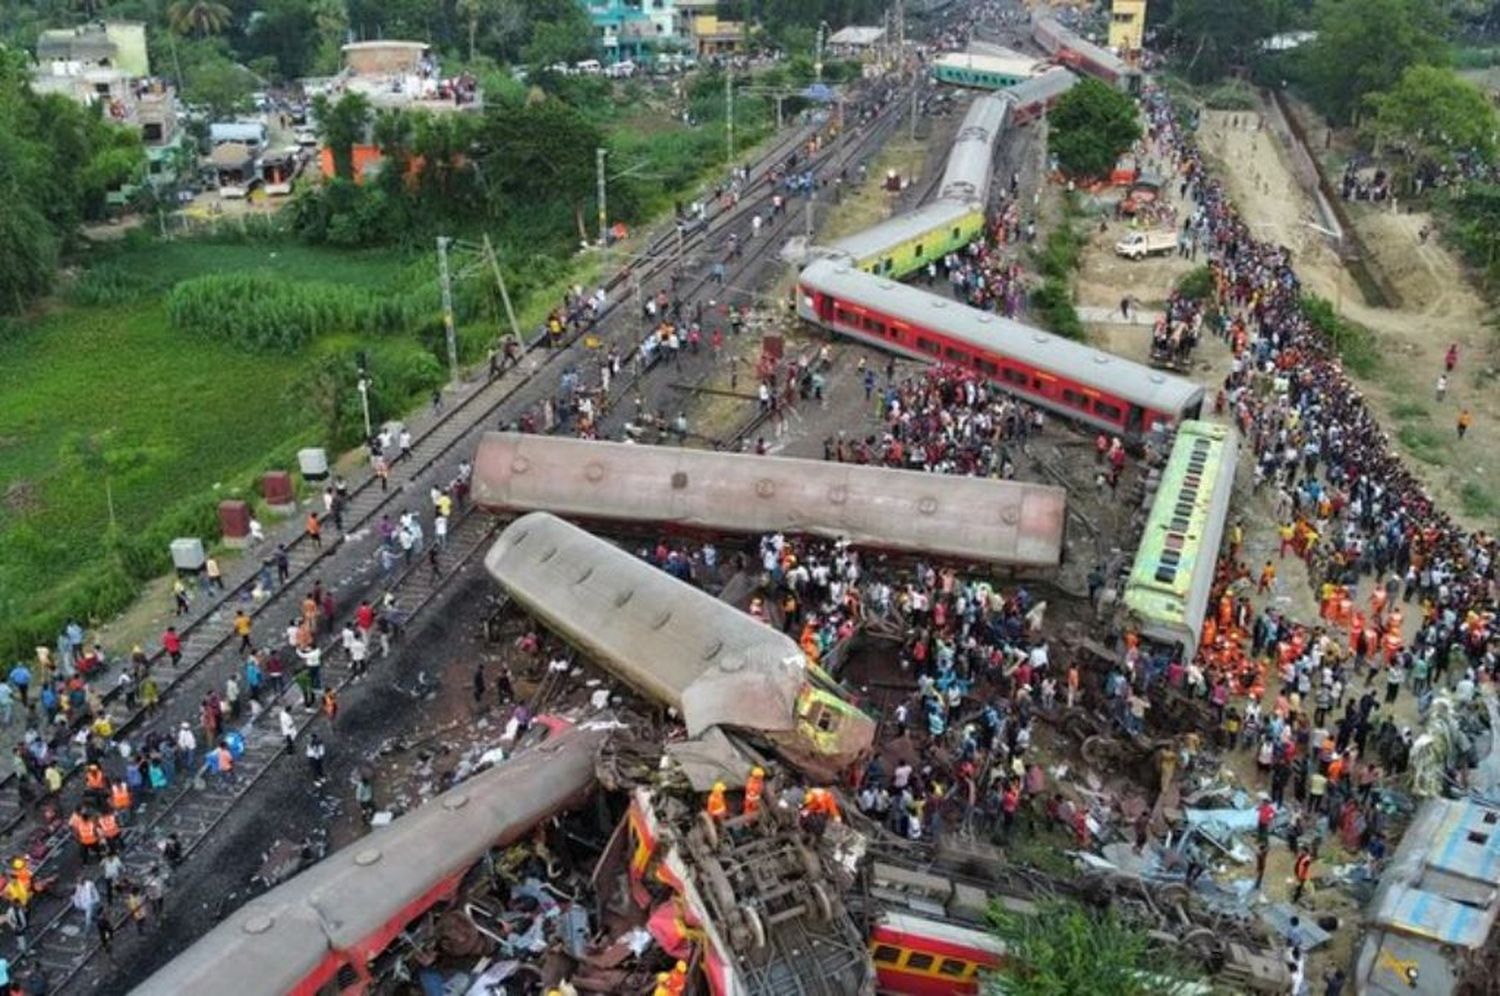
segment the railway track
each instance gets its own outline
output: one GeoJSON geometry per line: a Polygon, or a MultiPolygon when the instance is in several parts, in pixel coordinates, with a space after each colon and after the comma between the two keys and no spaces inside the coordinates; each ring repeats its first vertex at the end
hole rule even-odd
{"type": "MultiPolygon", "coordinates": [[[[522,364],[476,390],[421,429],[408,458],[392,467],[391,490],[383,491],[372,474],[356,483],[345,513],[349,542],[357,543],[383,513],[400,508],[403,498],[416,508],[423,504],[421,481],[445,462],[457,464],[457,451],[503,411],[535,404],[548,394],[544,376],[588,354],[580,332],[561,349],[546,349],[541,335],[528,344],[522,364]]],[[[231,587],[180,630],[184,644],[181,664],[173,665],[161,653],[153,656],[152,671],[162,688],[162,706],[154,718],[138,710],[125,717],[122,733],[161,726],[170,732],[181,719],[196,724],[196,701],[242,661],[223,611],[238,604],[250,609],[263,637],[266,625],[279,633],[280,621],[297,615],[301,596],[338,546],[318,551],[306,536],[286,544],[291,570],[287,581],[259,606],[249,603],[253,574],[231,587]]],[[[150,817],[127,830],[126,875],[137,880],[158,858],[155,842],[168,833],[178,833],[186,855],[197,848],[286,749],[271,715],[245,734],[245,749],[235,783],[194,790],[186,777],[153,804],[150,817]]],[[[747,227],[751,216],[769,207],[772,188],[763,181],[767,173],[808,140],[813,129],[800,129],[774,145],[751,171],[750,195],[712,213],[706,226],[680,238],[674,230],[656,237],[634,267],[624,268],[606,286],[611,302],[597,326],[637,329],[635,319],[618,320],[628,301],[618,290],[628,283],[662,281],[690,247],[697,252],[731,231],[747,227]]],[[[55,987],[72,986],[97,952],[94,936],[65,928],[70,908],[63,897],[43,897],[33,907],[34,932],[26,957],[41,967],[55,987]]],[[[485,546],[496,525],[471,509],[457,519],[449,533],[447,564],[435,579],[424,561],[394,582],[401,606],[417,612],[485,546]]],[[[890,106],[857,140],[831,144],[810,163],[821,172],[852,160],[883,130],[890,106]]],[[[24,827],[30,815],[9,792],[0,804],[0,826],[12,837],[43,832],[39,825],[24,827]]],[[[738,276],[757,265],[791,214],[784,212],[781,226],[767,226],[730,272],[738,276]]],[[[35,863],[38,877],[55,873],[70,836],[65,827],[57,827],[49,839],[45,856],[35,863]]],[[[348,663],[341,651],[324,654],[324,681],[336,689],[349,682],[348,663]]],[[[709,276],[694,281],[687,299],[709,288],[709,276]]],[[[319,717],[313,713],[299,718],[299,735],[319,717]]],[[[79,798],[75,768],[64,791],[79,798]]],[[[362,567],[372,569],[376,545],[372,543],[362,567]]]]}
{"type": "MultiPolygon", "coordinates": [[[[144,806],[138,806],[139,817],[125,830],[122,854],[126,878],[142,882],[154,866],[163,865],[157,843],[174,833],[181,842],[184,859],[191,855],[288,750],[271,709],[257,723],[239,727],[245,746],[230,783],[210,778],[200,790],[189,773],[180,770],[174,783],[144,806]]],[[[389,590],[400,608],[416,620],[449,581],[486,552],[500,524],[482,515],[469,514],[449,534],[440,574],[434,577],[425,558],[417,558],[411,567],[396,576],[389,590]]],[[[55,989],[64,990],[80,979],[100,950],[96,933],[65,929],[75,912],[64,902],[37,926],[26,957],[40,966],[55,989]]],[[[325,685],[340,691],[356,679],[350,661],[341,649],[324,654],[323,675],[325,685]]],[[[294,705],[298,738],[315,726],[329,724],[318,710],[306,711],[294,705]]],[[[114,917],[120,929],[128,925],[121,909],[100,914],[114,917]]]]}

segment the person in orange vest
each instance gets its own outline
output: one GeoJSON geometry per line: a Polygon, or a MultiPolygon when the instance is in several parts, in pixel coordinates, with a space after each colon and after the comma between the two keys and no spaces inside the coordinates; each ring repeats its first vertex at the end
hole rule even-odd
{"type": "Polygon", "coordinates": [[[686,988],[688,967],[686,962],[678,961],[670,972],[662,972],[657,974],[657,983],[652,996],[680,996],[684,993],[686,988]]]}
{"type": "Polygon", "coordinates": [[[100,766],[96,763],[87,765],[85,776],[85,793],[93,801],[101,804],[108,798],[108,786],[105,774],[100,766]]]}
{"type": "Polygon", "coordinates": [[[1312,863],[1311,854],[1305,850],[1299,850],[1294,862],[1293,869],[1296,886],[1291,899],[1294,904],[1300,901],[1310,876],[1312,863]]]}
{"type": "Polygon", "coordinates": [[[1259,575],[1258,585],[1257,589],[1258,593],[1264,593],[1268,592],[1275,579],[1276,571],[1272,561],[1267,560],[1259,575]]]}
{"type": "Polygon", "coordinates": [[[132,797],[128,784],[123,780],[117,780],[111,788],[110,800],[113,810],[117,813],[123,813],[129,811],[132,806],[132,797]]]}
{"type": "Polygon", "coordinates": [[[109,853],[117,853],[121,843],[122,830],[115,814],[109,811],[103,811],[98,820],[98,826],[105,850],[109,853]]]}
{"type": "Polygon", "coordinates": [[[82,854],[82,859],[85,864],[96,854],[99,848],[99,835],[97,825],[85,809],[80,808],[75,810],[69,820],[69,824],[80,846],[82,854]]]}
{"type": "Polygon", "coordinates": [[[816,814],[821,814],[833,822],[841,822],[841,815],[836,800],[831,792],[827,788],[815,787],[807,790],[804,797],[802,812],[804,816],[816,814]]]}
{"type": "Polygon", "coordinates": [[[706,803],[705,810],[711,819],[721,821],[727,817],[728,809],[725,798],[726,786],[723,782],[716,782],[712,787],[706,803]]]}
{"type": "Polygon", "coordinates": [[[324,689],[322,704],[323,711],[331,726],[334,722],[338,711],[338,704],[335,690],[331,688],[324,689]]]}
{"type": "Polygon", "coordinates": [[[322,550],[321,529],[321,525],[315,512],[309,512],[307,516],[305,528],[306,534],[315,548],[320,551],[322,550]]]}
{"type": "Polygon", "coordinates": [[[764,771],[759,767],[753,767],[746,782],[743,809],[743,814],[748,817],[754,817],[759,812],[764,788],[764,771]]]}
{"type": "Polygon", "coordinates": [[[1383,586],[1377,585],[1373,590],[1370,597],[1370,603],[1371,617],[1379,627],[1386,606],[1387,594],[1383,586]]]}
{"type": "Polygon", "coordinates": [[[26,857],[18,857],[12,860],[12,872],[11,879],[7,886],[7,895],[16,902],[23,907],[28,906],[33,893],[33,872],[26,857]]]}

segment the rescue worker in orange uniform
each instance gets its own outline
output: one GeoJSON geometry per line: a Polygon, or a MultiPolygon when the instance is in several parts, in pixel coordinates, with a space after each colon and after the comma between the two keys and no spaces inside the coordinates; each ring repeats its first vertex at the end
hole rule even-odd
{"type": "Polygon", "coordinates": [[[98,827],[105,849],[110,853],[117,853],[121,843],[122,829],[114,812],[104,811],[98,819],[98,827]]]}
{"type": "Polygon", "coordinates": [[[746,782],[743,809],[743,814],[747,817],[753,817],[759,812],[764,788],[764,771],[759,767],[753,767],[746,782]]]}
{"type": "Polygon", "coordinates": [[[82,856],[85,863],[96,853],[99,847],[99,835],[97,826],[91,816],[82,808],[75,810],[69,820],[69,824],[82,850],[82,856]]]}
{"type": "Polygon", "coordinates": [[[819,787],[807,789],[804,799],[802,810],[802,815],[823,814],[832,822],[841,822],[841,815],[835,798],[829,790],[819,787]]]}
{"type": "Polygon", "coordinates": [[[723,782],[716,782],[711,789],[706,803],[705,810],[711,819],[720,821],[726,818],[728,810],[725,798],[726,787],[723,782]]]}
{"type": "Polygon", "coordinates": [[[113,810],[117,813],[127,812],[132,807],[132,797],[127,783],[123,779],[114,783],[111,789],[110,799],[113,810]]]}
{"type": "Polygon", "coordinates": [[[87,797],[97,804],[103,805],[108,799],[108,786],[105,774],[99,764],[88,764],[85,773],[85,793],[87,797]]]}

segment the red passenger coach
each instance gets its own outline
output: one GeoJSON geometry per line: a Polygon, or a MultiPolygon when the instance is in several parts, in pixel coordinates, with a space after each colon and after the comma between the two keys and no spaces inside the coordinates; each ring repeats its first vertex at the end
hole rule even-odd
{"type": "Polygon", "coordinates": [[[797,306],[801,317],[831,330],[913,358],[946,363],[974,370],[1019,398],[1136,443],[1156,426],[1169,427],[1200,415],[1204,394],[1202,386],[947,298],[855,270],[835,260],[819,260],[801,270],[797,306]]]}
{"type": "Polygon", "coordinates": [[[883,915],[870,932],[870,954],[876,970],[879,992],[885,996],[951,996],[979,993],[980,973],[999,966],[1004,950],[1000,942],[982,930],[892,911],[883,915]]]}

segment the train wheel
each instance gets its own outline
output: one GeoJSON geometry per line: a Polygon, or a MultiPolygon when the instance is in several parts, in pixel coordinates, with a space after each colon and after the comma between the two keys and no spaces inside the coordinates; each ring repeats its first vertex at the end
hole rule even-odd
{"type": "Polygon", "coordinates": [[[761,949],[765,947],[767,942],[767,937],[764,925],[757,912],[749,906],[740,906],[740,912],[752,940],[753,949],[761,949]]]}

